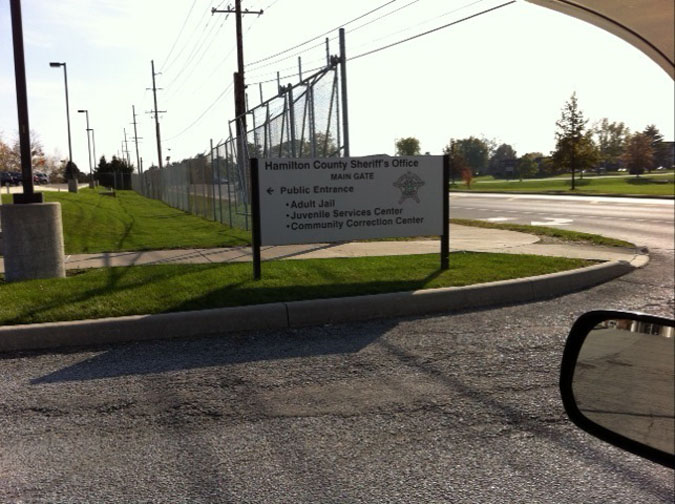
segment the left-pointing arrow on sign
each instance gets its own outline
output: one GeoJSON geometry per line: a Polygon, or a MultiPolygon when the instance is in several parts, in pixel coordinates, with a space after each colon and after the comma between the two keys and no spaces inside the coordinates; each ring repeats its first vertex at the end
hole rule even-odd
{"type": "Polygon", "coordinates": [[[268,188],[266,191],[267,193],[271,195],[274,191],[272,188],[268,188]]]}

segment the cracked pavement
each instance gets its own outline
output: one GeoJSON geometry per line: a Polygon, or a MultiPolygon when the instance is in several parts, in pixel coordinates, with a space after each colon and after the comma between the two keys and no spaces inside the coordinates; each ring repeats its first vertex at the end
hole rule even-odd
{"type": "Polygon", "coordinates": [[[593,289],[542,302],[478,311],[271,332],[252,332],[195,340],[149,342],[54,353],[17,353],[0,356],[3,392],[0,396],[0,502],[126,502],[559,502],[672,502],[674,472],[611,447],[577,429],[566,419],[556,386],[563,343],[574,318],[589,308],[631,309],[673,317],[673,250],[655,252],[647,267],[593,289]]]}

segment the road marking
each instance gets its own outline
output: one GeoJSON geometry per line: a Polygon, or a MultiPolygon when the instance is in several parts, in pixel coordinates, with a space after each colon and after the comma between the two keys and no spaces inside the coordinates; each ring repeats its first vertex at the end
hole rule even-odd
{"type": "Polygon", "coordinates": [[[531,221],[531,226],[564,226],[574,222],[573,219],[557,218],[552,218],[546,217],[547,221],[531,221]]]}
{"type": "Polygon", "coordinates": [[[479,219],[481,220],[491,222],[500,222],[512,220],[515,220],[515,218],[509,217],[490,217],[492,218],[479,219]]]}

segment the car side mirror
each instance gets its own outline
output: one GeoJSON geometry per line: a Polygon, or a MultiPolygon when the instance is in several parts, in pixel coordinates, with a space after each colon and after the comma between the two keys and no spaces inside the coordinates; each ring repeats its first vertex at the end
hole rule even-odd
{"type": "Polygon", "coordinates": [[[563,404],[570,419],[578,426],[594,436],[633,453],[669,467],[675,467],[675,320],[635,313],[610,311],[592,311],[581,316],[574,324],[568,337],[561,366],[560,387],[563,404]]]}

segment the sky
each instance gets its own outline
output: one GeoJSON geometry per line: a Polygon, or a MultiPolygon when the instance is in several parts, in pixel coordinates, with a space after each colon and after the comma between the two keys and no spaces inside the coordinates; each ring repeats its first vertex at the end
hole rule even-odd
{"type": "MultiPolygon", "coordinates": [[[[419,139],[422,151],[438,155],[451,138],[481,137],[512,145],[520,156],[528,152],[549,153],[555,146],[555,123],[573,91],[589,124],[606,117],[611,121],[622,121],[634,132],[654,123],[667,140],[674,140],[674,85],[668,74],[641,52],[613,35],[584,22],[523,1],[518,2],[411,41],[347,62],[351,155],[394,154],[396,138],[413,136],[419,139]]],[[[155,62],[158,104],[164,157],[178,160],[208,151],[210,139],[217,143],[229,135],[228,122],[235,116],[231,74],[236,70],[235,17],[211,13],[211,7],[227,8],[226,0],[23,0],[22,7],[30,125],[49,155],[66,160],[68,152],[63,68],[50,68],[49,62],[67,62],[73,159],[82,171],[89,171],[85,115],[76,110],[88,109],[97,157],[119,155],[125,135],[135,165],[132,106],[136,106],[140,156],[145,168],[158,162],[154,121],[149,113],[153,105],[151,59],[155,62]]],[[[242,8],[265,11],[262,15],[243,15],[245,72],[251,106],[259,103],[258,82],[275,78],[277,71],[289,76],[284,82],[295,82],[298,54],[305,70],[325,61],[324,37],[274,58],[265,58],[330,31],[330,53],[338,54],[337,28],[345,25],[348,58],[505,3],[493,0],[339,0],[242,0],[242,8]],[[380,9],[354,22],[349,21],[383,5],[380,9]]],[[[0,0],[0,133],[6,142],[16,137],[18,130],[9,0],[0,0]]],[[[264,98],[274,96],[276,82],[263,84],[264,98]]]]}

